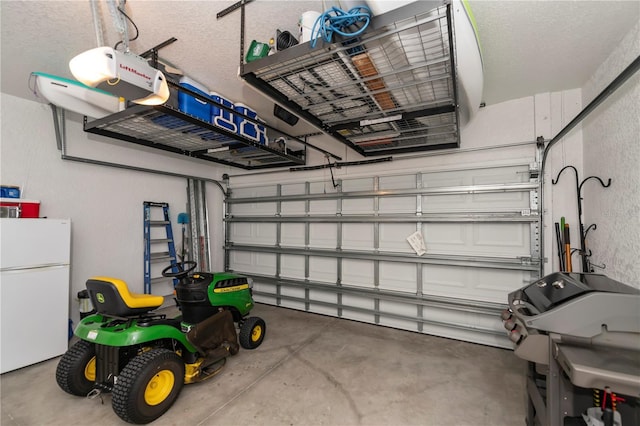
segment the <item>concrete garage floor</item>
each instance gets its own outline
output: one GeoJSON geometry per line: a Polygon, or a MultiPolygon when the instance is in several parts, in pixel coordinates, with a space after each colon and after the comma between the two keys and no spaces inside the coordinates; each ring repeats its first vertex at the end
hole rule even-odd
{"type": "MultiPolygon", "coordinates": [[[[525,363],[509,351],[265,305],[258,305],[252,313],[264,318],[267,324],[267,335],[262,345],[254,351],[244,350],[229,359],[223,371],[208,381],[185,386],[173,407],[153,425],[476,425],[507,426],[525,424],[525,363]]],[[[125,425],[111,409],[111,396],[89,400],[68,395],[59,389],[55,381],[57,358],[1,375],[1,426],[60,425],[125,425]]]]}

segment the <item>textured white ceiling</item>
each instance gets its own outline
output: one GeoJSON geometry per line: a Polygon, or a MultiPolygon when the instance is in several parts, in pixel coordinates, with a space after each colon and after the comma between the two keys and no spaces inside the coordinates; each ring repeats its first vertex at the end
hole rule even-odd
{"type": "MultiPolygon", "coordinates": [[[[640,18],[640,3],[636,1],[496,1],[470,0],[476,19],[484,57],[485,73],[484,100],[489,104],[543,92],[581,87],[600,64],[640,18]]],[[[196,80],[231,99],[253,105],[264,118],[271,117],[272,104],[241,81],[237,76],[240,54],[240,10],[236,11],[217,21],[216,14],[236,1],[172,1],[130,0],[125,8],[140,30],[139,39],[131,43],[131,50],[139,53],[173,36],[179,41],[161,50],[160,55],[196,80]]],[[[17,96],[34,99],[28,88],[29,72],[38,71],[69,77],[68,62],[74,55],[97,45],[88,1],[25,1],[1,0],[0,5],[1,33],[1,91],[17,96]]],[[[253,39],[266,41],[276,28],[296,31],[298,18],[305,10],[320,10],[337,2],[307,1],[255,0],[246,7],[246,45],[253,39]]],[[[100,1],[104,26],[105,44],[113,45],[119,40],[105,3],[100,1]]]]}
{"type": "Polygon", "coordinates": [[[640,1],[480,1],[470,1],[477,23],[485,67],[484,101],[489,104],[539,93],[582,87],[600,64],[604,62],[614,48],[640,19],[640,1]]]}

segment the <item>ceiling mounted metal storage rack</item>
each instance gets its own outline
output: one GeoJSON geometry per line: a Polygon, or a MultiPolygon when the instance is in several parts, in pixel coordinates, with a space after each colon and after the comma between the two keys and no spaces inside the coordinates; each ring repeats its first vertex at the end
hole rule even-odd
{"type": "Polygon", "coordinates": [[[157,106],[136,105],[114,114],[96,120],[84,119],[84,131],[191,157],[249,170],[269,168],[297,166],[305,164],[306,150],[305,142],[216,102],[172,83],[171,86],[176,92],[172,91],[172,100],[177,98],[177,91],[183,91],[200,100],[230,112],[246,121],[266,128],[269,140],[274,141],[281,137],[287,140],[286,144],[264,144],[181,111],[171,101],[166,104],[157,106]]]}
{"type": "Polygon", "coordinates": [[[358,38],[331,44],[318,40],[316,47],[311,47],[311,43],[300,44],[244,65],[242,73],[243,79],[285,107],[364,156],[369,156],[459,147],[458,105],[451,5],[438,1],[419,1],[387,13],[373,17],[367,30],[358,38]]]}

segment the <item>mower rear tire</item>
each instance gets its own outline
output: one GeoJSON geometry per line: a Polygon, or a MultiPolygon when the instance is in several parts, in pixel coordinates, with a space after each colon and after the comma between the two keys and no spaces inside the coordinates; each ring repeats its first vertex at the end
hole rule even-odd
{"type": "Polygon", "coordinates": [[[266,324],[264,320],[258,317],[250,317],[245,320],[242,323],[239,334],[239,342],[242,347],[246,349],[256,349],[262,342],[266,332],[266,324]]]}
{"type": "Polygon", "coordinates": [[[95,344],[82,340],[76,343],[63,355],[58,364],[56,371],[56,380],[61,389],[70,394],[78,396],[85,396],[94,388],[96,367],[95,348],[95,344]]]}
{"type": "Polygon", "coordinates": [[[166,412],[176,400],[184,384],[185,369],[184,362],[177,354],[167,349],[153,349],[132,358],[119,375],[112,392],[112,407],[115,413],[122,419],[130,423],[144,424],[154,421],[166,412]]]}

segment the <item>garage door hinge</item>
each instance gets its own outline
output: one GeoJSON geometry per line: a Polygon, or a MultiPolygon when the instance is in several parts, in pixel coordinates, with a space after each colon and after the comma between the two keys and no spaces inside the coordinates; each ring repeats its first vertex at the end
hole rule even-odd
{"type": "Polygon", "coordinates": [[[531,257],[527,257],[523,256],[518,258],[520,259],[522,265],[525,266],[529,266],[534,264],[533,258],[531,257]]]}
{"type": "Polygon", "coordinates": [[[536,210],[526,209],[522,209],[521,212],[521,216],[526,217],[532,216],[536,216],[540,213],[536,210]]]}
{"type": "Polygon", "coordinates": [[[540,171],[540,167],[538,162],[533,162],[529,164],[529,171],[530,179],[538,179],[540,171]]]}

